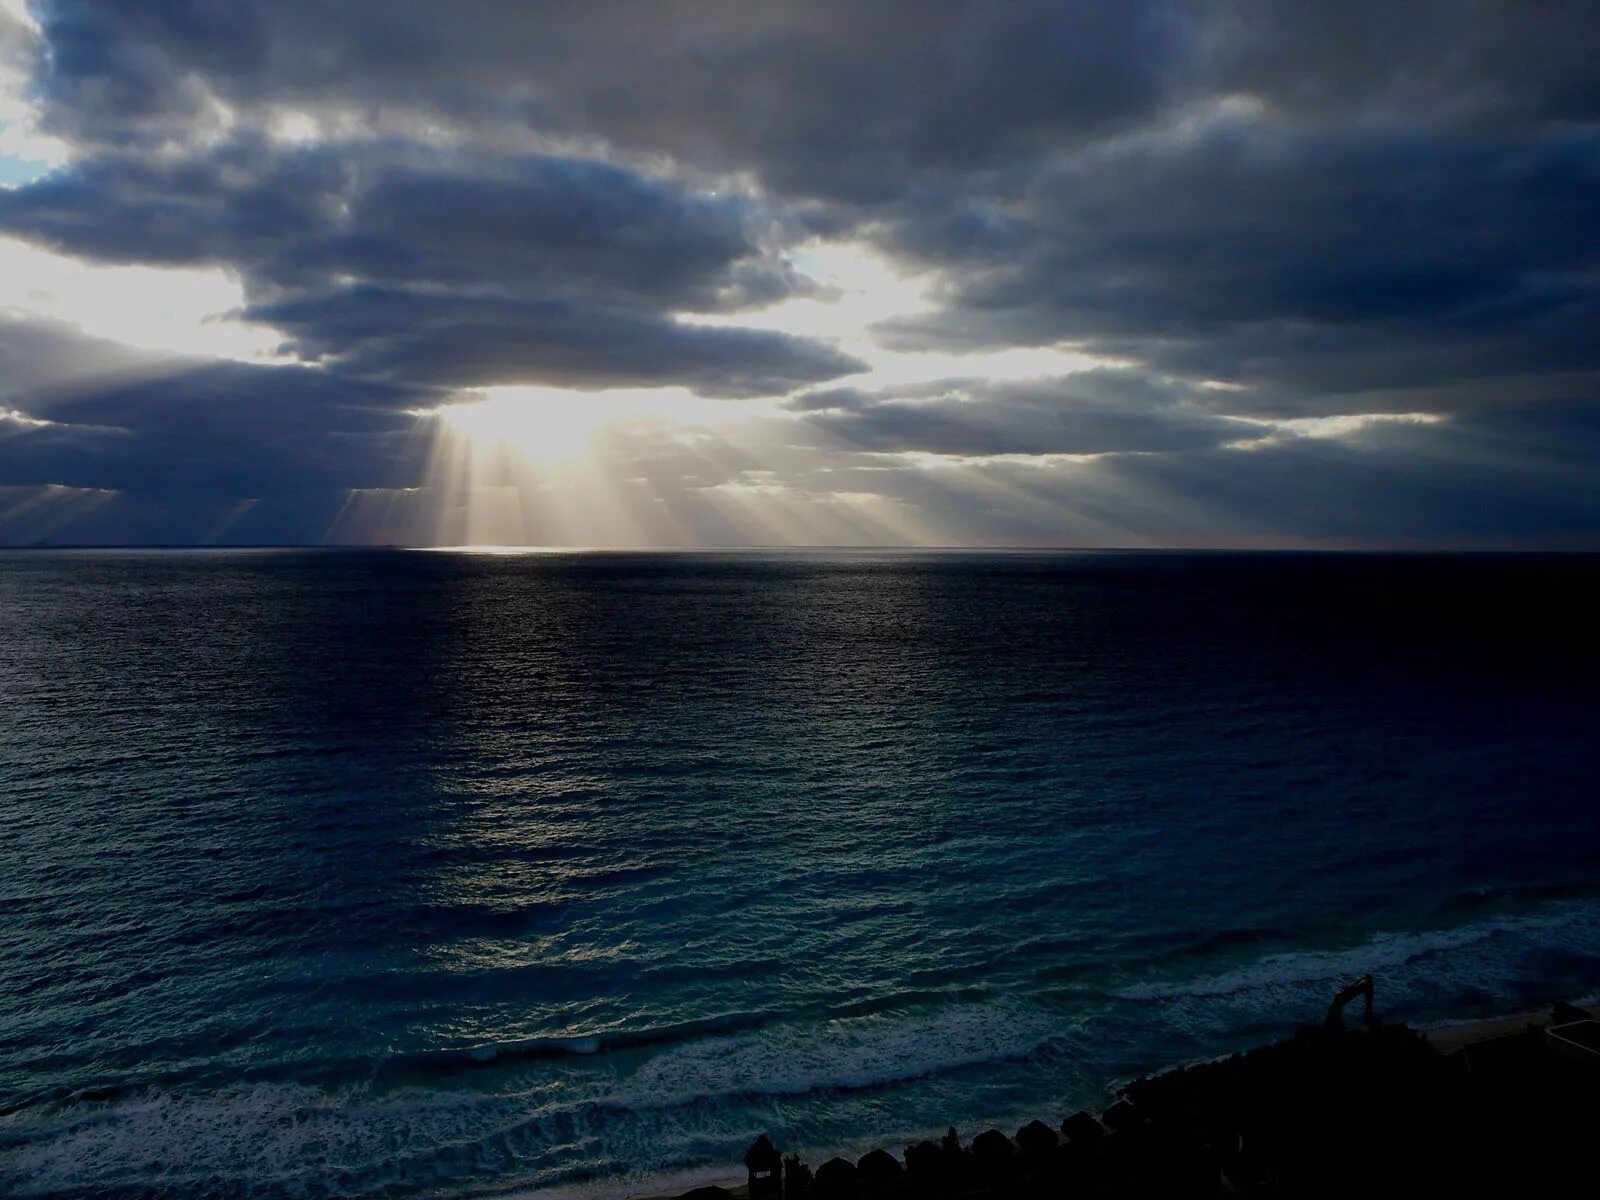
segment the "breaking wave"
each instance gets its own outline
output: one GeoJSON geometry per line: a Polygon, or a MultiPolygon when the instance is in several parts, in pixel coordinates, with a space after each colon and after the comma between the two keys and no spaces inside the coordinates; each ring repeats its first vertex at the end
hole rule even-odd
{"type": "Polygon", "coordinates": [[[1484,1007],[1536,998],[1544,978],[1532,968],[1542,955],[1600,956],[1600,904],[1589,899],[1550,903],[1531,913],[1491,916],[1450,928],[1376,933],[1350,946],[1267,954],[1224,971],[1185,978],[1143,981],[1116,989],[1113,995],[1126,1000],[1173,1002],[1217,1001],[1291,1012],[1308,994],[1320,995],[1332,986],[1371,972],[1378,977],[1385,1009],[1403,1014],[1438,1007],[1441,996],[1454,995],[1453,1007],[1465,999],[1484,1007]]]}
{"type": "MultiPolygon", "coordinates": [[[[538,1187],[624,1171],[678,1166],[670,1149],[688,1125],[703,1139],[742,1137],[750,1106],[789,1095],[864,1091],[984,1064],[1025,1059],[1049,1038],[1053,1024],[1044,1012],[1000,1003],[839,1019],[819,1026],[774,1023],[747,1032],[697,1036],[689,1028],[625,1075],[607,1068],[578,1080],[507,1072],[495,1089],[470,1088],[480,1058],[513,1063],[520,1053],[536,1063],[556,1054],[586,1060],[607,1044],[605,1039],[549,1039],[550,1044],[510,1043],[483,1057],[469,1049],[417,1057],[435,1067],[454,1062],[464,1074],[429,1086],[388,1086],[372,1078],[333,1087],[287,1082],[237,1083],[203,1091],[153,1087],[104,1100],[63,1100],[40,1104],[0,1121],[1,1181],[14,1196],[79,1195],[135,1186],[207,1194],[361,1195],[393,1185],[491,1176],[538,1187]]],[[[614,1038],[611,1044],[662,1046],[666,1030],[651,1039],[614,1038]]]]}

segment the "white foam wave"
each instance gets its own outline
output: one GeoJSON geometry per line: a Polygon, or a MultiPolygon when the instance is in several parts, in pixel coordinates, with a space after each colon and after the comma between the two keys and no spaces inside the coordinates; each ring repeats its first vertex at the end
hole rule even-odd
{"type": "Polygon", "coordinates": [[[1038,1049],[1054,1031],[1046,1013],[1007,1002],[953,1006],[920,1015],[882,1014],[827,1022],[820,1027],[776,1026],[749,1033],[690,1042],[650,1059],[631,1079],[624,1093],[631,1107],[658,1107],[709,1098],[751,1095],[795,1095],[814,1091],[883,1085],[973,1065],[1025,1058],[1038,1049]]]}
{"type": "Polygon", "coordinates": [[[385,1087],[373,1079],[329,1089],[301,1083],[243,1082],[207,1090],[147,1090],[109,1100],[48,1105],[0,1118],[0,1194],[22,1198],[78,1191],[140,1190],[189,1195],[243,1191],[322,1196],[369,1195],[388,1187],[490,1178],[542,1188],[588,1169],[614,1177],[623,1166],[647,1172],[676,1168],[683,1146],[747,1140],[748,1100],[910,1080],[959,1067],[1028,1056],[1053,1030],[1045,1013],[1008,1003],[953,1006],[925,1013],[885,1013],[809,1025],[775,1026],[670,1045],[625,1076],[587,1056],[537,1060],[525,1071],[492,1081],[474,1070],[442,1086],[385,1087]]]}
{"type": "Polygon", "coordinates": [[[242,1190],[262,1189],[295,1192],[314,1181],[322,1194],[344,1195],[339,1179],[366,1179],[404,1169],[403,1158],[422,1149],[482,1139],[514,1125],[523,1118],[523,1105],[480,1095],[406,1091],[375,1098],[364,1085],[330,1091],[299,1084],[241,1083],[203,1092],[151,1090],[103,1104],[72,1105],[66,1111],[7,1119],[4,1134],[17,1140],[0,1161],[0,1191],[23,1198],[83,1189],[190,1192],[206,1180],[225,1192],[230,1181],[242,1190]]]}
{"type": "Polygon", "coordinates": [[[1531,953],[1551,947],[1600,952],[1600,912],[1592,903],[1565,902],[1533,914],[1495,917],[1453,928],[1428,931],[1377,933],[1356,946],[1337,949],[1270,954],[1232,970],[1191,979],[1143,982],[1118,989],[1113,994],[1130,1000],[1163,1000],[1241,998],[1257,993],[1275,997],[1287,990],[1351,979],[1367,973],[1389,973],[1399,978],[1426,962],[1426,974],[1439,983],[1458,979],[1488,988],[1531,953]]]}

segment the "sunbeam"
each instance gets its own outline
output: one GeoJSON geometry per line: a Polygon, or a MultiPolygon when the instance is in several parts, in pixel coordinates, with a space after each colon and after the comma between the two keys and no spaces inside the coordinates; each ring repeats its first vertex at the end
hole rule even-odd
{"type": "Polygon", "coordinates": [[[25,545],[41,542],[64,530],[117,497],[119,493],[111,489],[74,487],[56,484],[38,486],[0,487],[0,536],[11,543],[25,545]]]}
{"type": "Polygon", "coordinates": [[[772,403],[709,401],[677,388],[586,392],[547,388],[498,388],[464,396],[457,402],[414,412],[418,434],[429,441],[424,483],[415,489],[352,489],[325,535],[328,542],[397,544],[487,550],[539,547],[624,548],[721,545],[769,546],[923,544],[931,537],[904,501],[862,490],[834,489],[791,479],[782,470],[795,454],[787,442],[795,421],[772,403]]]}

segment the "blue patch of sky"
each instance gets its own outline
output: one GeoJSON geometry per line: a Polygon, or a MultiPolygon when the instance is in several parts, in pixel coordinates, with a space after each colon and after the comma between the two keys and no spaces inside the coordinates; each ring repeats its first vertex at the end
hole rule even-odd
{"type": "Polygon", "coordinates": [[[26,184],[48,172],[49,164],[8,154],[0,153],[0,186],[18,186],[26,184]]]}

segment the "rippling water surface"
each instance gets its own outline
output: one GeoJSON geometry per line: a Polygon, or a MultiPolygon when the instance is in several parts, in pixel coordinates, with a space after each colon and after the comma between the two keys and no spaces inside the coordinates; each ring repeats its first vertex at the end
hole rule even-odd
{"type": "Polygon", "coordinates": [[[1389,1016],[1439,1019],[1600,990],[1600,743],[1595,738],[1600,561],[1580,558],[856,553],[474,556],[412,552],[28,552],[0,553],[0,1189],[17,1196],[450,1195],[541,1189],[623,1191],[649,1177],[725,1168],[762,1129],[788,1147],[853,1148],[939,1129],[1063,1114],[1128,1074],[1245,1045],[1317,1017],[1334,986],[1370,968],[1389,1016]]]}

